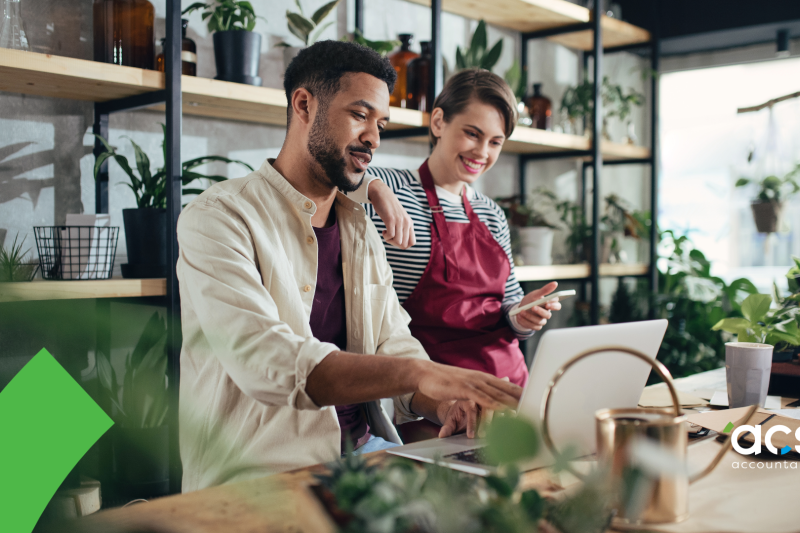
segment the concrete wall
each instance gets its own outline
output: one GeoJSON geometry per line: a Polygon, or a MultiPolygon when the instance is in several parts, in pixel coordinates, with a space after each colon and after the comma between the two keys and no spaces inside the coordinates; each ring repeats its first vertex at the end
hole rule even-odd
{"type": "MultiPolygon", "coordinates": [[[[33,247],[32,226],[64,223],[67,213],[94,212],[94,193],[91,125],[93,109],[90,103],[0,93],[0,242],[10,243],[17,234],[27,237],[26,244],[33,247]]],[[[22,0],[22,12],[33,51],[92,59],[91,1],[87,0],[22,0]]],[[[200,118],[184,117],[183,159],[211,154],[245,160],[255,167],[279,151],[284,135],[282,128],[200,118]]],[[[371,39],[386,39],[404,32],[414,33],[418,41],[430,38],[429,9],[401,0],[369,0],[365,9],[365,36],[371,39]]],[[[556,109],[565,88],[578,82],[582,65],[580,54],[545,41],[530,42],[529,82],[542,82],[556,109]]],[[[253,0],[256,11],[267,19],[258,21],[256,31],[263,33],[261,72],[266,87],[282,86],[283,51],[274,45],[284,40],[291,44],[300,44],[286,29],[284,12],[295,8],[293,0],[253,0]]],[[[162,165],[160,145],[162,113],[147,111],[113,114],[110,121],[110,140],[124,155],[133,156],[128,136],[147,151],[154,167],[162,165]]],[[[530,163],[527,168],[528,187],[548,186],[564,197],[579,198],[579,166],[571,160],[530,163]]],[[[649,196],[647,170],[637,167],[614,167],[603,170],[602,195],[615,192],[639,208],[646,207],[649,196]]],[[[491,197],[516,193],[518,180],[517,157],[503,154],[494,168],[478,182],[478,188],[491,197]]],[[[384,142],[374,161],[375,166],[418,167],[428,153],[427,146],[398,140],[384,142]]],[[[648,64],[627,53],[606,58],[605,72],[624,85],[646,93],[649,85],[639,74],[648,64]]],[[[442,21],[445,60],[453,67],[456,45],[465,46],[477,22],[444,13],[442,21]]],[[[197,12],[190,17],[189,36],[198,44],[198,76],[214,77],[213,43],[197,12]]],[[[113,225],[122,226],[121,209],[135,206],[133,194],[124,186],[125,176],[113,161],[110,165],[110,202],[113,225]]],[[[504,52],[495,70],[501,75],[519,55],[521,41],[517,33],[489,27],[489,42],[504,39],[504,52]]],[[[354,28],[353,0],[342,2],[333,16],[336,21],[324,36],[335,40],[354,28]]],[[[642,144],[649,144],[647,110],[634,111],[635,124],[642,144]]],[[[164,36],[165,2],[156,0],[156,39],[164,36]]],[[[241,168],[220,166],[208,170],[234,177],[242,176],[241,168]]],[[[120,233],[117,264],[125,262],[124,234],[120,233]]],[[[566,257],[562,234],[556,240],[556,259],[566,257]]],[[[602,285],[606,301],[616,282],[611,280],[602,285]]],[[[307,11],[313,11],[322,1],[302,0],[307,11]]],[[[620,126],[612,123],[612,132],[617,140],[625,134],[620,126]]],[[[563,325],[569,313],[563,313],[552,325],[563,325]]]]}

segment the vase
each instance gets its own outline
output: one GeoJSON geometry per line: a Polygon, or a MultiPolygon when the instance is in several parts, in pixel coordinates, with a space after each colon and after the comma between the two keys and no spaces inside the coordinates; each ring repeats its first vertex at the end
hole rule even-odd
{"type": "Polygon", "coordinates": [[[532,121],[532,127],[539,129],[548,130],[552,130],[552,101],[541,93],[542,83],[535,83],[533,86],[534,94],[525,99],[525,103],[530,117],[532,121]]]}
{"type": "Polygon", "coordinates": [[[784,203],[774,201],[768,202],[758,201],[751,204],[755,225],[759,233],[773,233],[777,231],[779,226],[784,203]]]}
{"type": "Polygon", "coordinates": [[[148,0],[93,0],[94,60],[109,63],[145,69],[153,69],[155,57],[154,27],[155,9],[148,0]]]}
{"type": "Polygon", "coordinates": [[[401,48],[387,56],[391,64],[397,73],[397,80],[393,91],[390,97],[390,105],[394,107],[406,108],[408,104],[407,96],[408,90],[407,80],[408,66],[409,62],[420,56],[410,50],[411,43],[413,38],[413,34],[399,34],[398,38],[401,42],[401,48]]]}
{"type": "Polygon", "coordinates": [[[547,227],[519,227],[518,231],[520,246],[520,254],[525,265],[552,265],[552,249],[554,233],[554,229],[547,227]]]}
{"type": "Polygon", "coordinates": [[[213,36],[215,60],[217,72],[215,79],[257,86],[261,86],[262,80],[259,74],[261,43],[261,34],[243,30],[216,31],[213,36]]]}
{"type": "Polygon", "coordinates": [[[125,230],[128,264],[121,264],[121,271],[124,278],[161,278],[167,276],[167,254],[166,237],[167,233],[166,214],[166,209],[144,208],[142,209],[123,209],[123,221],[125,230]]]}
{"type": "Polygon", "coordinates": [[[427,41],[420,42],[421,50],[421,55],[411,60],[408,65],[407,74],[407,108],[414,109],[430,113],[433,109],[433,99],[429,98],[429,92],[431,76],[431,69],[433,65],[433,59],[431,53],[431,43],[427,41]]]}
{"type": "Polygon", "coordinates": [[[632,121],[628,121],[626,127],[626,135],[622,142],[629,145],[634,145],[637,143],[638,139],[636,135],[634,125],[632,121]]]}

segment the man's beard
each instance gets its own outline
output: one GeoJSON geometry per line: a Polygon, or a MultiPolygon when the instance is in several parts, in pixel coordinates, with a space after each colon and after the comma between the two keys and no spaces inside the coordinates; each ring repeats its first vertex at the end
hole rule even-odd
{"type": "MultiPolygon", "coordinates": [[[[347,176],[345,172],[346,166],[346,161],[342,152],[327,132],[330,131],[327,118],[327,111],[324,106],[321,106],[316,117],[309,136],[308,147],[309,152],[322,169],[327,179],[326,184],[334,186],[344,192],[352,192],[358,189],[363,181],[363,176],[357,183],[353,183],[347,176]]],[[[366,147],[354,147],[353,150],[372,152],[366,147]]]]}

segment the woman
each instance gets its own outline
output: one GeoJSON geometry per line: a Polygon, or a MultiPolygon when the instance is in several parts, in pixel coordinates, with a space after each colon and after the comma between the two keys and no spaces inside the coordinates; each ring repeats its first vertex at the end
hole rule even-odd
{"type": "Polygon", "coordinates": [[[515,277],[507,222],[501,209],[490,199],[469,186],[493,166],[517,121],[516,100],[509,86],[498,76],[486,70],[469,69],[452,76],[436,100],[430,122],[430,142],[434,147],[428,160],[417,170],[369,169],[369,174],[379,180],[365,181],[373,205],[367,206],[369,215],[387,242],[386,253],[394,274],[394,285],[400,301],[411,318],[410,329],[434,361],[487,372],[522,386],[528,381],[528,371],[517,341],[531,337],[561,305],[556,302],[524,311],[514,317],[507,316],[511,310],[552,292],[558,285],[554,282],[525,296],[515,277]],[[383,222],[377,211],[386,219],[392,202],[399,202],[413,221],[413,233],[383,222]],[[414,245],[402,250],[404,244],[414,245]]]}

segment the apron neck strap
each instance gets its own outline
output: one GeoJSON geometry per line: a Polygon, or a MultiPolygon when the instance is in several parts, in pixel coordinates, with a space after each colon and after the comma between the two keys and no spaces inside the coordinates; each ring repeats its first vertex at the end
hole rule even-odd
{"type": "Polygon", "coordinates": [[[435,185],[426,160],[419,169],[422,186],[426,193],[427,199],[432,215],[434,228],[443,248],[445,264],[445,277],[448,282],[454,282],[459,280],[460,276],[454,245],[451,238],[444,213],[435,190],[435,185]]]}

